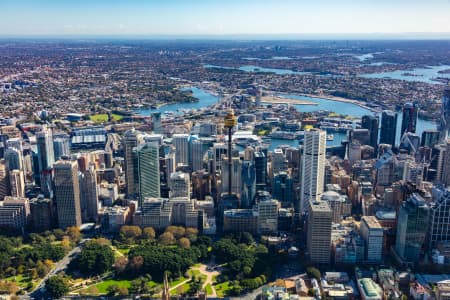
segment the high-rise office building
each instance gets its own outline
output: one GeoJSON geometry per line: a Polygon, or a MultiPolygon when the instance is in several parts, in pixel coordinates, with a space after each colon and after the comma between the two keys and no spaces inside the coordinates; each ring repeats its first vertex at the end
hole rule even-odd
{"type": "Polygon", "coordinates": [[[258,233],[263,234],[272,234],[278,232],[278,213],[280,206],[279,202],[274,199],[267,199],[269,200],[260,201],[258,204],[258,233]]]}
{"type": "Polygon", "coordinates": [[[37,133],[36,136],[38,160],[39,174],[40,179],[39,179],[41,190],[46,196],[52,196],[52,173],[51,169],[55,161],[53,144],[53,140],[52,129],[50,128],[43,127],[42,131],[37,133]]]}
{"type": "Polygon", "coordinates": [[[53,140],[52,132],[51,128],[46,128],[44,127],[41,131],[36,134],[36,138],[38,155],[39,170],[42,172],[51,168],[55,161],[54,153],[53,140]]]}
{"type": "Polygon", "coordinates": [[[192,173],[192,187],[193,189],[192,194],[192,198],[194,199],[201,200],[205,200],[205,197],[211,194],[211,189],[209,177],[209,173],[205,170],[199,170],[192,173]]]}
{"type": "Polygon", "coordinates": [[[40,232],[52,229],[53,214],[52,203],[50,199],[39,196],[41,197],[34,198],[30,200],[30,223],[33,230],[40,232]]]}
{"type": "Polygon", "coordinates": [[[405,103],[402,110],[403,114],[402,119],[401,135],[402,135],[406,132],[416,133],[416,128],[418,116],[418,112],[419,108],[417,103],[413,103],[407,102],[409,103],[405,103]]]}
{"type": "Polygon", "coordinates": [[[191,198],[190,197],[190,181],[189,174],[181,172],[176,172],[170,175],[170,198],[183,197],[191,198]]]}
{"type": "Polygon", "coordinates": [[[267,182],[267,158],[264,152],[259,149],[257,149],[254,154],[255,169],[256,175],[256,189],[259,190],[266,190],[267,182]]]}
{"type": "Polygon", "coordinates": [[[393,146],[391,147],[395,147],[396,138],[397,118],[397,113],[392,111],[386,110],[382,112],[381,125],[380,135],[380,139],[379,143],[382,144],[388,144],[393,146]]]}
{"type": "Polygon", "coordinates": [[[332,212],[327,202],[322,201],[312,200],[305,206],[309,206],[309,211],[307,225],[307,247],[309,254],[310,260],[312,263],[323,264],[329,264],[331,256],[331,240],[332,218],[332,212]]]}
{"type": "Polygon", "coordinates": [[[446,143],[441,147],[446,150],[444,150],[440,153],[442,157],[438,157],[440,165],[438,163],[438,168],[441,168],[441,172],[438,172],[438,174],[441,174],[440,179],[441,183],[442,183],[446,186],[450,186],[450,139],[447,139],[446,143]]]}
{"type": "Polygon", "coordinates": [[[80,188],[80,206],[82,218],[82,222],[96,222],[98,219],[98,211],[99,207],[98,198],[99,192],[98,192],[96,172],[92,163],[85,172],[80,172],[79,178],[80,188]]]}
{"type": "Polygon", "coordinates": [[[440,118],[439,130],[441,134],[440,138],[442,139],[440,140],[444,140],[449,136],[450,126],[450,86],[447,86],[447,87],[444,92],[442,99],[441,117],[440,118]]]}
{"type": "Polygon", "coordinates": [[[4,159],[0,160],[0,199],[2,199],[6,196],[9,195],[9,182],[8,171],[7,166],[4,159]]]}
{"type": "Polygon", "coordinates": [[[440,133],[440,131],[431,129],[429,130],[424,130],[422,133],[421,142],[421,146],[423,147],[427,147],[432,148],[439,143],[440,133]]]}
{"type": "Polygon", "coordinates": [[[55,160],[57,160],[61,159],[61,157],[70,155],[70,143],[69,136],[61,136],[54,138],[53,143],[55,160]]]}
{"type": "Polygon", "coordinates": [[[81,218],[80,197],[77,161],[60,160],[54,164],[54,170],[55,174],[54,178],[55,194],[55,200],[56,204],[59,227],[64,228],[71,226],[80,226],[82,222],[81,218]]]}
{"type": "Polygon", "coordinates": [[[370,143],[370,132],[368,129],[362,128],[358,128],[360,129],[352,129],[348,131],[349,140],[348,138],[349,143],[358,143],[362,145],[369,145],[370,143]]]}
{"type": "Polygon", "coordinates": [[[375,216],[363,216],[361,219],[360,228],[360,232],[365,242],[366,256],[366,260],[370,262],[381,262],[382,258],[384,230],[375,216]]]}
{"type": "Polygon", "coordinates": [[[152,113],[152,128],[154,133],[158,133],[158,134],[162,133],[161,117],[161,113],[159,112],[155,112],[157,113],[152,113]]]}
{"type": "Polygon", "coordinates": [[[126,193],[128,197],[135,197],[138,192],[138,185],[136,184],[137,180],[135,172],[136,169],[134,165],[135,160],[134,158],[133,149],[139,145],[143,143],[143,137],[141,133],[133,128],[133,129],[126,131],[122,140],[124,156],[124,168],[126,184],[126,193]]]}
{"type": "Polygon", "coordinates": [[[207,155],[209,149],[213,146],[214,140],[215,139],[209,138],[191,138],[190,143],[190,152],[189,150],[190,155],[189,159],[190,163],[189,164],[194,172],[205,168],[205,159],[208,157],[204,157],[207,155]]]}
{"type": "Polygon", "coordinates": [[[16,148],[11,147],[6,149],[4,155],[5,160],[6,164],[8,170],[23,170],[23,155],[21,151],[16,148]]]}
{"type": "Polygon", "coordinates": [[[16,197],[25,197],[25,180],[23,171],[19,170],[15,170],[9,171],[9,176],[10,190],[11,196],[16,197]]]}
{"type": "Polygon", "coordinates": [[[308,202],[318,200],[323,190],[325,170],[326,152],[326,132],[316,129],[312,129],[309,131],[305,132],[303,147],[303,152],[301,157],[300,190],[300,212],[306,211],[308,202]]]}
{"type": "Polygon", "coordinates": [[[401,260],[414,263],[419,261],[420,254],[428,231],[428,227],[430,212],[430,210],[424,199],[418,194],[414,193],[402,204],[398,212],[397,229],[395,248],[396,253],[401,260]]]}
{"type": "Polygon", "coordinates": [[[173,145],[175,148],[175,161],[177,166],[181,164],[182,165],[188,165],[189,163],[189,144],[190,136],[187,134],[174,134],[172,137],[172,141],[173,145]]]}
{"type": "Polygon", "coordinates": [[[450,242],[450,188],[435,188],[434,191],[435,196],[434,201],[431,205],[430,210],[430,225],[428,237],[429,245],[429,250],[435,248],[438,242],[450,242]]]}
{"type": "Polygon", "coordinates": [[[156,198],[160,197],[160,181],[159,148],[158,144],[154,143],[147,143],[139,145],[135,149],[135,159],[134,165],[137,170],[137,180],[139,195],[139,199],[141,205],[144,198],[151,197],[156,198]]]}
{"type": "Polygon", "coordinates": [[[273,198],[281,202],[284,207],[291,206],[293,199],[293,181],[290,175],[286,172],[280,172],[273,175],[272,188],[272,192],[273,198]]]}
{"type": "Polygon", "coordinates": [[[6,144],[6,148],[14,148],[20,151],[20,152],[24,152],[23,151],[22,139],[20,137],[16,137],[14,138],[10,138],[6,141],[5,146],[6,144]]]}
{"type": "Polygon", "coordinates": [[[367,129],[369,132],[369,145],[373,147],[376,151],[378,144],[378,137],[379,125],[379,121],[378,117],[369,115],[365,115],[364,117],[363,115],[361,122],[361,126],[363,129],[367,129]]]}
{"type": "Polygon", "coordinates": [[[242,163],[242,169],[241,178],[242,182],[241,189],[241,208],[249,208],[253,203],[254,198],[256,194],[256,175],[255,166],[253,161],[244,160],[242,163]]]}

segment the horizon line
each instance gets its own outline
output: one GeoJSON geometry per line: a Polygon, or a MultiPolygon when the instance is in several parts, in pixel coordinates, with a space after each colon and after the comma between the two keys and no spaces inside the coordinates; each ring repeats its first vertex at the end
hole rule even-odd
{"type": "Polygon", "coordinates": [[[191,33],[181,34],[92,34],[0,34],[0,39],[144,39],[153,40],[161,39],[165,40],[169,39],[190,40],[198,39],[231,40],[261,40],[269,38],[276,40],[282,40],[309,39],[313,40],[322,39],[357,39],[361,40],[384,39],[390,40],[394,39],[413,40],[446,40],[450,39],[450,32],[400,32],[396,33],[388,32],[373,32],[369,33],[235,33],[213,34],[195,34],[191,33]]]}

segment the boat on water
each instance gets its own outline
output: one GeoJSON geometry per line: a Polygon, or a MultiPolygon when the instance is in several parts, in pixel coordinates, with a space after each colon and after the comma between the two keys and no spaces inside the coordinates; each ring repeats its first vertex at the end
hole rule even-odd
{"type": "Polygon", "coordinates": [[[329,136],[328,134],[326,138],[327,140],[328,141],[333,141],[334,139],[334,135],[333,134],[329,134],[329,136]]]}

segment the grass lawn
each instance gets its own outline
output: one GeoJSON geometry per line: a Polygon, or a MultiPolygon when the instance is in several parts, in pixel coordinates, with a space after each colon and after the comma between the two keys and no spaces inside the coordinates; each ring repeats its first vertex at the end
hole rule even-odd
{"type": "MultiPolygon", "coordinates": [[[[130,288],[131,284],[131,280],[123,280],[109,279],[87,288],[83,290],[85,293],[85,295],[90,295],[95,296],[101,294],[107,294],[108,292],[108,287],[112,285],[116,285],[119,287],[123,287],[130,288]],[[93,287],[95,287],[98,292],[98,293],[93,294],[88,292],[91,290],[94,290],[93,287]]],[[[159,284],[153,281],[150,281],[147,283],[150,288],[154,288],[159,284]]]]}
{"type": "MultiPolygon", "coordinates": [[[[100,123],[109,121],[108,120],[108,115],[106,114],[95,114],[97,115],[92,115],[90,116],[90,120],[95,122],[96,123],[100,123]]],[[[112,114],[112,119],[116,121],[120,121],[123,117],[123,116],[115,114],[112,114]]]]}
{"type": "Polygon", "coordinates": [[[33,281],[32,280],[30,277],[20,274],[19,275],[7,277],[7,278],[4,279],[9,282],[13,282],[17,283],[18,286],[22,288],[27,288],[28,284],[33,281]]]}
{"type": "Polygon", "coordinates": [[[130,288],[131,282],[130,280],[118,280],[110,279],[101,282],[94,286],[98,289],[100,295],[101,294],[107,294],[108,292],[107,290],[109,286],[116,284],[118,287],[123,287],[130,288]]]}
{"type": "Polygon", "coordinates": [[[226,295],[226,291],[228,291],[231,287],[230,282],[225,282],[215,285],[215,287],[217,294],[218,297],[224,297],[226,295]]]}
{"type": "Polygon", "coordinates": [[[123,116],[121,115],[116,114],[112,114],[112,119],[116,121],[119,121],[123,119],[123,116]]]}
{"type": "Polygon", "coordinates": [[[173,295],[181,295],[187,293],[190,288],[190,284],[188,282],[170,291],[170,294],[173,295]]]}
{"type": "Polygon", "coordinates": [[[202,273],[198,270],[194,270],[192,269],[188,271],[188,273],[191,277],[200,278],[202,282],[205,282],[207,277],[206,275],[200,274],[202,273]]]}
{"type": "Polygon", "coordinates": [[[207,295],[211,295],[213,294],[213,290],[211,284],[207,284],[205,287],[205,292],[206,290],[207,295]]]}
{"type": "Polygon", "coordinates": [[[92,115],[90,116],[90,120],[95,122],[98,123],[107,122],[108,120],[108,115],[106,114],[95,114],[97,115],[92,115]]]}
{"type": "Polygon", "coordinates": [[[172,282],[169,283],[169,286],[170,288],[175,286],[181,283],[182,282],[187,280],[189,278],[181,277],[177,279],[172,281],[172,282]]]}
{"type": "Polygon", "coordinates": [[[131,248],[116,248],[118,251],[124,255],[126,255],[130,252],[131,248]]]}

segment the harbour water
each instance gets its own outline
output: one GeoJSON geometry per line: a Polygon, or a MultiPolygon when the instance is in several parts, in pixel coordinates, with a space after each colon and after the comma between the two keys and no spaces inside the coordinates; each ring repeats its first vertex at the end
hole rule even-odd
{"type": "MultiPolygon", "coordinates": [[[[418,68],[411,70],[399,70],[388,72],[371,73],[358,75],[359,77],[385,79],[392,79],[417,82],[423,82],[433,84],[442,84],[441,82],[433,80],[439,77],[442,78],[446,78],[450,79],[450,73],[437,73],[440,71],[450,69],[450,65],[441,65],[439,66],[431,66],[423,68],[418,68]]],[[[237,68],[206,64],[204,67],[209,68],[230,69],[239,70],[246,72],[254,72],[258,73],[262,72],[273,73],[279,75],[284,75],[288,74],[301,75],[313,74],[317,76],[337,76],[339,75],[327,74],[316,74],[309,72],[301,72],[288,69],[266,68],[253,65],[245,65],[237,68]]],[[[356,56],[363,64],[370,60],[371,56],[367,53],[366,55],[356,56]]],[[[374,65],[393,64],[388,62],[375,62],[367,64],[374,65]]]]}
{"type": "Polygon", "coordinates": [[[386,72],[366,74],[358,75],[366,78],[381,78],[394,79],[408,81],[424,82],[434,84],[439,84],[440,82],[431,79],[439,77],[444,78],[450,78],[450,73],[443,74],[437,72],[450,69],[450,65],[442,65],[440,66],[430,66],[426,68],[418,68],[411,70],[399,70],[390,72],[386,72]]]}
{"type": "MultiPolygon", "coordinates": [[[[352,117],[359,118],[365,115],[376,115],[375,113],[354,103],[341,102],[327,99],[287,94],[289,95],[282,95],[289,98],[307,100],[315,103],[318,105],[294,105],[296,109],[302,112],[309,112],[323,110],[333,112],[337,114],[348,115],[352,117]]],[[[218,97],[200,88],[194,87],[190,88],[194,96],[200,101],[196,102],[171,104],[159,107],[158,109],[142,109],[137,111],[138,114],[148,116],[155,112],[170,112],[176,114],[181,114],[183,110],[198,109],[206,107],[217,103],[218,97]]],[[[421,135],[424,130],[431,129],[436,129],[436,124],[428,120],[418,119],[417,126],[417,134],[421,135]]],[[[298,140],[284,140],[272,139],[270,148],[273,149],[282,144],[294,146],[298,146],[298,140]]],[[[327,141],[327,145],[331,146],[340,145],[342,140],[343,141],[347,139],[346,134],[335,132],[333,141],[327,141]]],[[[397,136],[397,143],[400,141],[400,136],[402,113],[399,111],[396,138],[397,136]]]]}

